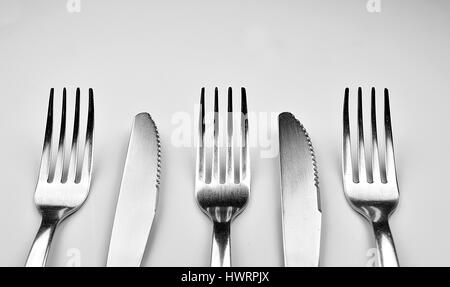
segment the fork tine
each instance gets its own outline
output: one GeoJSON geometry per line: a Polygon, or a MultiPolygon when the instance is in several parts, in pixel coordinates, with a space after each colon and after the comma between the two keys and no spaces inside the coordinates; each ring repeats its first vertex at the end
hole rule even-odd
{"type": "Polygon", "coordinates": [[[372,140],[372,182],[381,182],[381,173],[379,161],[379,156],[378,141],[377,130],[376,111],[376,107],[375,88],[372,88],[371,95],[371,118],[372,140]]]}
{"type": "Polygon", "coordinates": [[[249,174],[250,166],[249,157],[250,157],[249,153],[248,140],[248,128],[249,130],[248,121],[248,113],[247,102],[246,89],[241,87],[241,123],[242,143],[242,147],[240,164],[241,168],[240,175],[240,180],[248,179],[246,174],[249,174]]]}
{"type": "Polygon", "coordinates": [[[80,110],[80,88],[77,88],[76,93],[76,101],[75,108],[74,123],[73,134],[72,139],[71,154],[67,181],[71,182],[75,182],[76,180],[77,173],[78,153],[78,144],[79,132],[80,110]]]}
{"type": "Polygon", "coordinates": [[[40,168],[39,181],[49,181],[50,164],[51,158],[51,143],[53,131],[53,113],[54,91],[53,87],[50,91],[49,101],[48,108],[45,133],[43,150],[41,160],[40,168]]]}
{"type": "Polygon", "coordinates": [[[214,142],[213,153],[212,178],[212,182],[219,182],[220,180],[220,176],[219,169],[220,165],[219,150],[219,112],[218,93],[218,89],[216,86],[215,90],[214,107],[214,142]]]}
{"type": "Polygon", "coordinates": [[[227,131],[227,154],[226,161],[227,167],[226,165],[227,175],[227,182],[231,182],[230,183],[234,182],[234,164],[233,141],[233,112],[232,93],[232,89],[233,88],[229,87],[228,92],[228,98],[227,131]]]}
{"type": "Polygon", "coordinates": [[[393,140],[391,122],[390,108],[389,95],[388,89],[384,89],[385,100],[384,98],[385,104],[384,111],[385,115],[384,119],[385,129],[386,153],[386,178],[387,182],[395,183],[397,181],[396,179],[395,160],[394,153],[393,140]]]}
{"type": "Polygon", "coordinates": [[[196,171],[197,173],[196,178],[199,180],[205,180],[205,149],[204,145],[205,129],[205,88],[202,88],[201,91],[200,107],[199,118],[199,136],[198,141],[199,139],[197,154],[197,166],[196,171]]]}
{"type": "Polygon", "coordinates": [[[365,182],[367,182],[367,175],[365,157],[364,134],[363,122],[362,99],[362,87],[358,88],[358,123],[358,153],[358,180],[360,183],[365,182]]]}
{"type": "Polygon", "coordinates": [[[88,114],[87,125],[85,145],[84,155],[80,181],[86,181],[89,185],[91,178],[93,150],[94,130],[94,123],[95,125],[94,116],[94,97],[93,90],[89,88],[89,99],[88,114]]]}
{"type": "Polygon", "coordinates": [[[353,171],[351,155],[351,143],[350,134],[349,111],[349,88],[346,88],[345,91],[344,101],[343,118],[343,166],[344,180],[348,182],[354,181],[353,176],[353,171]]]}
{"type": "Polygon", "coordinates": [[[61,123],[59,141],[57,156],[55,168],[55,172],[53,178],[53,180],[60,181],[62,182],[63,178],[64,164],[65,160],[65,150],[66,128],[66,104],[67,106],[66,99],[66,88],[64,88],[63,91],[62,111],[61,118],[61,123]]]}

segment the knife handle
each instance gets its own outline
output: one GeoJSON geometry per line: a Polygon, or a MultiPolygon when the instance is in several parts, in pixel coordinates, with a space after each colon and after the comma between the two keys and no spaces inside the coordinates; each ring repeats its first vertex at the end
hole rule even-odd
{"type": "Polygon", "coordinates": [[[212,255],[211,258],[211,267],[231,267],[231,222],[214,222],[213,231],[212,255]]]}
{"type": "Polygon", "coordinates": [[[34,241],[28,256],[27,261],[25,267],[45,267],[53,236],[57,227],[59,223],[59,219],[51,219],[44,215],[41,224],[34,241]]]}
{"type": "Polygon", "coordinates": [[[393,238],[391,232],[389,225],[387,220],[377,222],[373,222],[372,224],[374,231],[377,249],[378,261],[380,267],[399,267],[398,257],[397,256],[393,238]]]}

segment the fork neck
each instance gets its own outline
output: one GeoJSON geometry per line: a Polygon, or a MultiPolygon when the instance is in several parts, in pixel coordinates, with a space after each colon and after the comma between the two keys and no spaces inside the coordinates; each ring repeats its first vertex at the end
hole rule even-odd
{"type": "Polygon", "coordinates": [[[46,211],[41,210],[42,217],[42,221],[31,249],[28,256],[26,264],[27,267],[42,267],[46,266],[46,264],[52,240],[57,227],[63,218],[63,214],[61,209],[55,210],[52,208],[46,211]]]}
{"type": "Polygon", "coordinates": [[[69,208],[57,207],[48,207],[48,206],[39,210],[42,216],[42,222],[46,224],[57,224],[69,215],[70,211],[70,209],[69,208]]]}
{"type": "Polygon", "coordinates": [[[379,205],[375,206],[363,207],[361,209],[363,210],[365,214],[364,214],[367,219],[374,224],[382,224],[388,221],[388,219],[392,209],[392,207],[385,205],[379,205]]]}
{"type": "Polygon", "coordinates": [[[374,232],[378,255],[378,259],[379,267],[398,267],[399,265],[398,259],[393,239],[389,225],[387,220],[384,221],[372,222],[374,232]]]}
{"type": "Polygon", "coordinates": [[[213,231],[213,243],[212,248],[211,267],[231,267],[231,222],[214,222],[213,231]]]}

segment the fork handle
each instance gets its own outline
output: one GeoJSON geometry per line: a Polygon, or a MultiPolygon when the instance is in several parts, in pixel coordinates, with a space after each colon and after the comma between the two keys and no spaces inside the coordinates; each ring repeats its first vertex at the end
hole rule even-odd
{"type": "Polygon", "coordinates": [[[231,222],[214,222],[213,231],[212,258],[211,256],[211,267],[231,267],[231,222]]]}
{"type": "Polygon", "coordinates": [[[393,239],[389,225],[387,220],[379,222],[373,222],[372,224],[374,231],[377,249],[378,261],[380,267],[399,267],[399,264],[393,239]]]}
{"type": "Polygon", "coordinates": [[[57,226],[58,226],[59,220],[55,219],[49,219],[44,216],[28,256],[28,258],[25,267],[45,267],[52,240],[57,226]]]}

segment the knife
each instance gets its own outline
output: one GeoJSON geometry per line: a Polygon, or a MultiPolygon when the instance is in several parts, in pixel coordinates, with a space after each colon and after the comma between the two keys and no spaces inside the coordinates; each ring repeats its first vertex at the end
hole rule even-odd
{"type": "Polygon", "coordinates": [[[281,171],[282,205],[283,240],[284,250],[285,267],[318,267],[320,254],[321,216],[320,197],[317,168],[312,144],[308,134],[302,124],[291,113],[281,113],[278,118],[279,126],[280,161],[281,171]]]}
{"type": "Polygon", "coordinates": [[[110,243],[107,262],[107,267],[139,267],[142,261],[148,238],[150,233],[156,210],[160,176],[160,142],[157,128],[149,113],[142,113],[137,115],[134,119],[128,150],[114,221],[110,243]]]}

